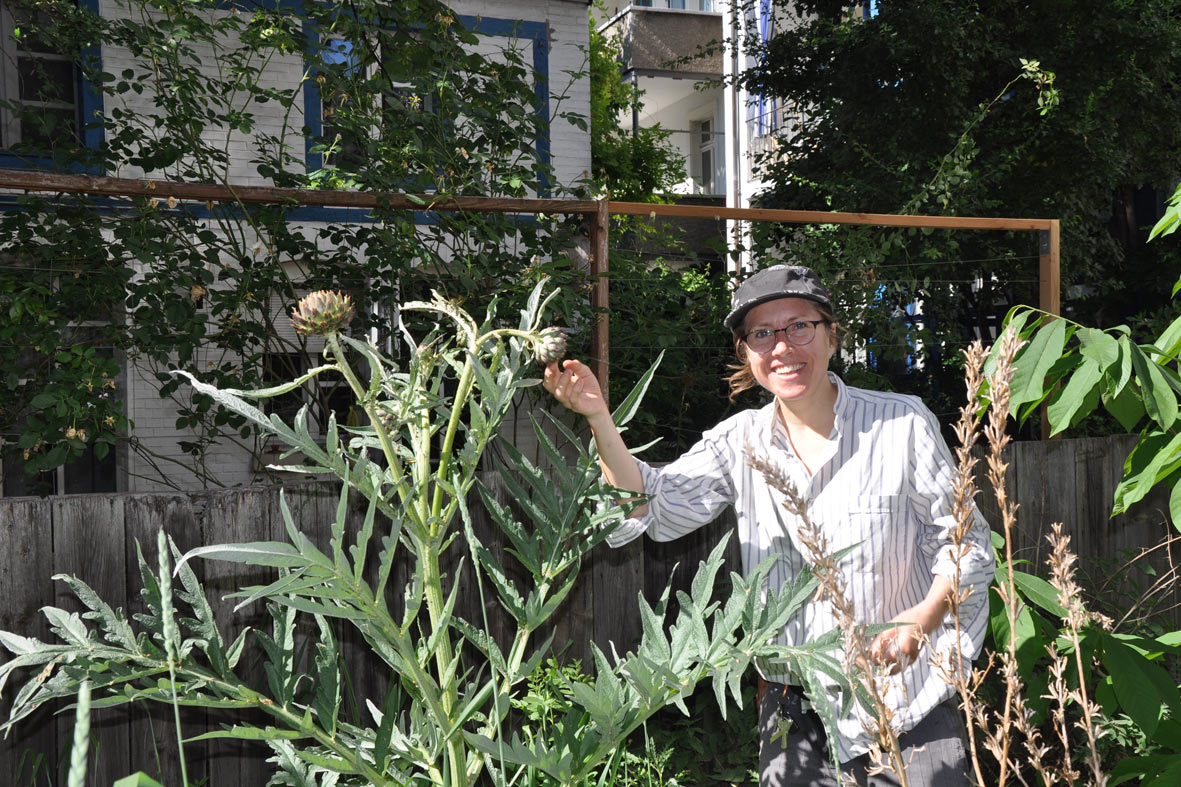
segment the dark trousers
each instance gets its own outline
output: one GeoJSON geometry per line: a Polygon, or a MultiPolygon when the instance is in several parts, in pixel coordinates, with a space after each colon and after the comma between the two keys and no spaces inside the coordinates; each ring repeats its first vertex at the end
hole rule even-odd
{"type": "MultiPolygon", "coordinates": [[[[838,783],[828,750],[826,735],[818,715],[814,711],[802,709],[803,693],[797,688],[771,684],[761,703],[759,711],[760,741],[760,787],[786,787],[800,785],[835,787],[838,783]],[[781,716],[792,721],[789,732],[773,740],[781,716]]],[[[972,784],[967,775],[966,736],[962,716],[952,700],[938,705],[914,728],[900,735],[899,739],[909,784],[913,787],[958,787],[972,784]]],[[[883,772],[871,776],[866,773],[871,764],[868,755],[862,755],[842,764],[840,784],[864,787],[896,787],[900,782],[888,765],[883,772]]]]}

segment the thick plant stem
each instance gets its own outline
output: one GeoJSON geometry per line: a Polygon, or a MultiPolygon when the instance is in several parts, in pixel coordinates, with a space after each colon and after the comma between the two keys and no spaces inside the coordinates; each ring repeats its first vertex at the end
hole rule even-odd
{"type": "MultiPolygon", "coordinates": [[[[438,683],[441,690],[442,715],[438,720],[441,727],[449,730],[454,728],[452,714],[456,705],[457,691],[453,681],[448,675],[453,657],[453,651],[448,634],[442,630],[449,626],[443,615],[444,604],[437,541],[423,545],[419,555],[424,567],[424,590],[433,634],[437,634],[434,652],[438,683]]],[[[446,742],[453,780],[465,773],[463,746],[459,738],[446,742]]]]}
{"type": "MultiPolygon", "coordinates": [[[[470,352],[461,373],[440,455],[436,479],[445,480],[449,471],[453,454],[454,442],[457,431],[473,387],[475,376],[472,358],[470,352]]],[[[444,490],[441,484],[436,482],[430,515],[437,517],[441,514],[444,490]]],[[[462,490],[456,490],[457,495],[462,490]]]]}
{"type": "MultiPolygon", "coordinates": [[[[347,360],[336,333],[330,333],[325,337],[331,349],[336,365],[345,379],[357,400],[361,404],[375,430],[388,466],[396,476],[401,476],[401,463],[395,451],[389,433],[380,423],[374,403],[347,360]]],[[[400,499],[404,504],[408,502],[410,491],[401,480],[396,487],[400,499]]],[[[419,523],[425,528],[426,522],[419,523]]]]}

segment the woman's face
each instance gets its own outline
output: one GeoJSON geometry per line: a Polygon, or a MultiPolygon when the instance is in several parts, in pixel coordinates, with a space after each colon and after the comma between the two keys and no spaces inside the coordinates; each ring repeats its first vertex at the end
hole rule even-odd
{"type": "MultiPolygon", "coordinates": [[[[784,332],[775,334],[776,344],[770,349],[760,354],[746,348],[753,374],[758,383],[785,404],[805,401],[828,390],[828,363],[836,348],[835,336],[828,324],[817,324],[813,339],[806,345],[791,344],[784,332]]],[[[745,316],[743,334],[760,328],[779,329],[801,321],[818,320],[822,318],[814,302],[803,298],[786,297],[762,304],[754,308],[745,316]]]]}

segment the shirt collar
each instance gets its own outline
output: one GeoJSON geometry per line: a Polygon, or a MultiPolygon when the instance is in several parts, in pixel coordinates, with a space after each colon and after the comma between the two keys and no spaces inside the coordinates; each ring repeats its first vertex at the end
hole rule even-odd
{"type": "Polygon", "coordinates": [[[837,387],[837,398],[834,404],[834,411],[835,417],[834,422],[833,437],[839,438],[842,433],[843,423],[846,417],[849,406],[849,398],[846,385],[840,377],[830,370],[828,373],[829,380],[837,387]]]}
{"type": "MultiPolygon", "coordinates": [[[[773,400],[763,408],[758,414],[759,433],[765,435],[768,443],[774,443],[782,440],[786,441],[786,428],[778,414],[777,402],[773,400]]],[[[833,371],[826,372],[829,379],[835,386],[837,390],[837,396],[834,406],[834,427],[832,437],[839,437],[843,431],[842,426],[849,407],[849,398],[846,385],[833,371]]]]}

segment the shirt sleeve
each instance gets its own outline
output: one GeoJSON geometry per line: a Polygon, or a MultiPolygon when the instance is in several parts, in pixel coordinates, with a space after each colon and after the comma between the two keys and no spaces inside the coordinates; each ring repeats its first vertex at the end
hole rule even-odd
{"type": "Polygon", "coordinates": [[[914,512],[920,519],[920,549],[933,574],[954,578],[958,561],[961,589],[971,588],[969,607],[975,607],[987,599],[987,588],[994,576],[995,566],[989,526],[976,507],[972,506],[971,522],[958,550],[953,540],[957,524],[954,512],[954,487],[957,471],[952,454],[942,437],[935,416],[921,404],[915,415],[915,441],[912,447],[915,466],[913,481],[914,496],[912,502],[914,512]]]}
{"type": "Polygon", "coordinates": [[[613,547],[625,544],[644,534],[657,541],[670,541],[709,523],[737,499],[732,474],[734,463],[734,450],[727,437],[730,431],[715,429],[706,433],[689,451],[671,463],[657,468],[637,459],[643,481],[645,494],[649,495],[649,511],[645,516],[626,519],[608,536],[607,543],[613,547]]]}

